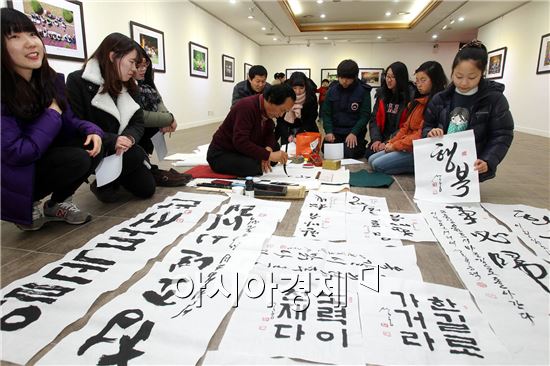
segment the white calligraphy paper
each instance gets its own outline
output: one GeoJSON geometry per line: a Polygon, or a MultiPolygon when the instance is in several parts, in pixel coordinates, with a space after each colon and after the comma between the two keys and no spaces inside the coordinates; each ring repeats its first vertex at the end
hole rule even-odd
{"type": "Polygon", "coordinates": [[[156,256],[179,236],[192,228],[207,211],[211,211],[226,198],[215,195],[204,195],[178,192],[133,218],[113,227],[103,234],[96,236],[83,246],[68,253],[63,259],[47,265],[34,274],[14,282],[2,289],[2,360],[24,364],[36,353],[55,338],[63,328],[83,316],[100,294],[115,289],[145,265],[148,260],[156,256]]]}
{"type": "Polygon", "coordinates": [[[418,364],[422,365],[475,364],[498,364],[511,363],[510,356],[504,347],[495,336],[466,291],[449,287],[419,282],[394,279],[386,279],[381,284],[381,289],[379,293],[360,288],[359,295],[362,326],[364,330],[365,346],[365,361],[369,364],[418,364]]]}
{"type": "Polygon", "coordinates": [[[119,177],[121,173],[122,169],[122,159],[123,155],[118,155],[114,154],[103,158],[97,167],[95,171],[97,187],[101,187],[113,181],[119,177]]]}
{"type": "Polygon", "coordinates": [[[160,132],[160,131],[151,137],[151,141],[157,154],[158,160],[161,161],[166,157],[167,153],[167,147],[164,134],[164,133],[160,132]]]}
{"type": "Polygon", "coordinates": [[[547,261],[550,261],[550,211],[546,209],[523,205],[503,205],[487,203],[482,203],[482,206],[501,221],[505,223],[515,234],[539,256],[547,261]]]}
{"type": "Polygon", "coordinates": [[[415,199],[437,202],[480,202],[479,179],[478,172],[472,169],[477,158],[474,134],[472,130],[462,132],[445,135],[442,137],[426,138],[413,141],[414,149],[415,181],[416,186],[415,199]]]}
{"type": "Polygon", "coordinates": [[[339,160],[344,158],[344,144],[342,143],[326,143],[323,145],[324,153],[324,159],[331,160],[339,160]]]}
{"type": "Polygon", "coordinates": [[[417,202],[423,214],[466,287],[470,291],[498,337],[516,357],[519,363],[548,363],[548,336],[549,270],[548,263],[528,251],[511,232],[489,217],[479,204],[463,206],[458,205],[417,202]]]}

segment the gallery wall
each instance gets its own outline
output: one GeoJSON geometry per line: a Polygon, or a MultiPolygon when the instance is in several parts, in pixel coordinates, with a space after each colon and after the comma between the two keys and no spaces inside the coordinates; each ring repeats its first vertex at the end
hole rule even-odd
{"type": "Polygon", "coordinates": [[[515,125],[516,130],[532,134],[550,137],[550,73],[538,74],[536,72],[541,40],[541,36],[550,33],[550,1],[533,1],[502,17],[495,20],[479,29],[478,37],[485,43],[489,51],[503,47],[507,47],[503,78],[495,80],[505,84],[506,88],[504,92],[509,102],[515,125]]]}

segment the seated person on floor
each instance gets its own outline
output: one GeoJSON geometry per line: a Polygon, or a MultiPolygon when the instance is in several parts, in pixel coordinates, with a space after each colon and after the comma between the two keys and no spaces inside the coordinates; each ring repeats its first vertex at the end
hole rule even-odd
{"type": "Polygon", "coordinates": [[[447,84],[447,79],[442,67],[437,61],[426,61],[415,71],[416,83],[417,88],[421,96],[410,103],[407,108],[407,119],[394,137],[389,140],[385,145],[384,150],[375,153],[367,159],[374,171],[390,174],[414,173],[413,141],[421,138],[422,130],[424,122],[424,111],[429,100],[436,94],[444,89],[447,84]]]}
{"type": "Polygon", "coordinates": [[[288,156],[284,151],[277,151],[277,146],[275,138],[273,118],[281,117],[292,108],[296,99],[295,92],[288,84],[280,84],[272,87],[261,94],[244,98],[234,105],[225,119],[214,135],[207,154],[207,160],[212,170],[218,173],[234,175],[241,177],[259,175],[271,171],[271,162],[286,164],[288,156]]]}
{"type": "Polygon", "coordinates": [[[282,117],[277,118],[277,125],[275,131],[276,139],[280,141],[281,146],[293,141],[296,134],[303,132],[319,132],[316,121],[318,115],[317,111],[316,84],[302,72],[294,72],[286,83],[291,86],[296,94],[296,100],[291,110],[282,117]]]}
{"type": "Polygon", "coordinates": [[[323,125],[325,132],[325,142],[330,143],[344,143],[344,158],[360,158],[364,156],[365,146],[366,124],[370,118],[371,106],[370,86],[360,81],[358,77],[359,71],[357,63],[352,60],[344,60],[338,65],[337,70],[338,83],[331,85],[327,93],[323,107],[322,116],[323,125]]]}

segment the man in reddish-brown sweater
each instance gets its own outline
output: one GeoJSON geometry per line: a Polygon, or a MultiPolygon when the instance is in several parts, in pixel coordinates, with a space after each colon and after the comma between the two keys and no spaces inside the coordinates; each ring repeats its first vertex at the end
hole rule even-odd
{"type": "Polygon", "coordinates": [[[212,170],[218,173],[235,175],[240,177],[259,175],[272,170],[270,162],[286,163],[288,156],[284,151],[275,151],[277,147],[274,132],[274,123],[272,119],[282,116],[291,109],[297,97],[290,86],[284,84],[274,86],[261,94],[244,98],[240,100],[234,105],[225,119],[214,135],[207,154],[207,159],[212,170]]]}

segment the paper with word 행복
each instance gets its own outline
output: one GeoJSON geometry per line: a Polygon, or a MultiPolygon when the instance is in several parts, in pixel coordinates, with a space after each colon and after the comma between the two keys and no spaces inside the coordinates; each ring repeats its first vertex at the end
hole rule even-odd
{"type": "Polygon", "coordinates": [[[204,353],[210,339],[226,314],[236,302],[239,293],[245,284],[245,280],[267,236],[211,235],[205,233],[203,224],[178,244],[142,278],[127,291],[99,309],[84,328],[69,335],[56,345],[39,363],[47,365],[54,364],[167,364],[195,364],[204,353]]]}
{"type": "Polygon", "coordinates": [[[113,227],[104,233],[93,238],[80,248],[70,251],[60,260],[47,265],[34,274],[18,280],[2,289],[2,360],[24,364],[41,349],[54,339],[65,327],[84,315],[90,306],[102,293],[115,289],[145,265],[147,261],[157,255],[180,235],[192,228],[207,211],[211,211],[226,198],[220,196],[185,193],[180,192],[151,207],[144,212],[113,227]]]}
{"type": "Polygon", "coordinates": [[[547,209],[523,205],[505,205],[486,203],[482,203],[482,207],[487,210],[498,219],[503,222],[530,248],[540,257],[546,261],[550,261],[550,211],[547,209]]]}
{"type": "Polygon", "coordinates": [[[475,138],[472,129],[463,132],[448,134],[442,137],[426,138],[413,141],[415,173],[415,199],[437,202],[480,202],[479,178],[478,172],[474,170],[474,163],[477,159],[475,142],[475,138]]]}
{"type": "Polygon", "coordinates": [[[503,345],[496,337],[470,297],[468,291],[450,287],[414,281],[391,278],[382,282],[378,293],[364,288],[359,289],[359,297],[361,312],[361,322],[364,330],[365,350],[365,362],[369,364],[398,364],[405,363],[414,365],[489,364],[513,364],[512,359],[503,345]]]}
{"type": "Polygon", "coordinates": [[[548,263],[529,252],[507,228],[499,224],[486,213],[479,204],[464,205],[417,202],[420,209],[462,280],[499,338],[513,354],[518,363],[548,363],[549,348],[548,305],[550,300],[549,287],[548,263]]]}
{"type": "Polygon", "coordinates": [[[257,293],[248,294],[246,286],[239,306],[234,312],[219,347],[220,351],[246,352],[250,355],[275,356],[283,356],[324,363],[357,364],[362,362],[362,341],[356,292],[348,291],[347,296],[314,296],[291,290],[284,292],[277,288],[273,291],[267,291],[258,298],[253,298],[257,293]],[[271,296],[271,301],[265,298],[271,296]]]}
{"type": "Polygon", "coordinates": [[[395,277],[422,280],[421,274],[416,262],[416,255],[414,246],[391,248],[378,248],[374,250],[369,247],[343,243],[333,243],[325,241],[315,241],[295,238],[272,236],[270,240],[266,243],[257,262],[257,266],[263,268],[267,271],[273,268],[279,269],[295,275],[307,276],[309,273],[318,272],[336,281],[335,286],[343,284],[332,277],[339,276],[345,277],[346,285],[360,284],[369,271],[374,269],[381,277],[395,277]]]}

